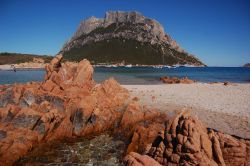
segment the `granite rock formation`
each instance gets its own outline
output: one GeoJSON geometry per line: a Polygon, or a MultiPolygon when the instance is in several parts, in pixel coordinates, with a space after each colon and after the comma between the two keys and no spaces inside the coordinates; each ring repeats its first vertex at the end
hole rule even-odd
{"type": "Polygon", "coordinates": [[[172,119],[163,119],[159,121],[153,121],[147,125],[143,124],[139,125],[135,130],[131,143],[138,146],[124,158],[124,165],[134,165],[132,166],[143,165],[145,166],[154,165],[212,165],[210,166],[225,165],[231,166],[240,165],[250,165],[250,141],[233,137],[229,135],[209,129],[205,128],[203,124],[197,119],[183,112],[174,118],[172,119]],[[154,140],[150,142],[148,142],[149,135],[154,140]],[[158,163],[154,163],[149,157],[153,158],[158,163]]]}
{"type": "Polygon", "coordinates": [[[152,65],[161,64],[166,64],[170,65],[179,64],[186,64],[202,66],[204,64],[195,57],[182,49],[169,35],[165,33],[164,29],[160,23],[153,19],[148,18],[137,12],[132,12],[110,11],[106,13],[104,18],[91,17],[81,22],[77,30],[71,39],[65,43],[61,51],[64,55],[65,58],[73,61],[79,60],[86,58],[96,63],[119,63],[123,62],[131,64],[148,64],[152,65]],[[82,56],[78,55],[82,52],[82,56]]]}
{"type": "Polygon", "coordinates": [[[175,118],[171,119],[165,114],[141,105],[137,100],[128,100],[129,94],[127,90],[121,86],[112,78],[107,80],[100,84],[96,84],[92,77],[93,69],[88,60],[83,60],[78,64],[67,62],[62,64],[62,55],[57,55],[46,68],[45,80],[42,82],[31,82],[26,84],[0,85],[0,161],[1,165],[13,165],[20,157],[24,156],[35,146],[40,143],[67,138],[85,137],[109,131],[116,135],[122,136],[129,144],[127,148],[127,154],[124,158],[124,165],[236,165],[250,165],[250,141],[234,137],[206,128],[199,120],[184,113],[177,115],[175,118]]]}
{"type": "Polygon", "coordinates": [[[46,68],[46,73],[44,82],[33,82],[25,84],[3,85],[0,86],[0,159],[1,165],[11,165],[30,150],[36,143],[57,139],[61,139],[69,137],[84,136],[92,134],[96,134],[106,130],[112,128],[122,114],[121,110],[124,106],[125,102],[129,95],[127,90],[123,88],[112,78],[103,82],[102,84],[97,85],[92,78],[93,68],[87,60],[83,60],[77,65],[68,62],[61,64],[62,56],[58,54],[50,63],[46,68]]]}
{"type": "Polygon", "coordinates": [[[163,76],[165,77],[161,77],[160,79],[163,83],[170,84],[189,84],[194,83],[197,81],[186,78],[188,77],[181,78],[173,77],[163,76]]]}

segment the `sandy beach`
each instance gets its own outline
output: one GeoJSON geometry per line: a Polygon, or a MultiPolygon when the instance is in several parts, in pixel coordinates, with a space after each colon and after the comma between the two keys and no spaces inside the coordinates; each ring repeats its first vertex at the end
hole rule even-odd
{"type": "Polygon", "coordinates": [[[35,69],[33,70],[38,69],[44,69],[46,64],[44,63],[38,63],[28,62],[26,63],[14,64],[10,64],[0,65],[0,70],[13,70],[13,66],[15,66],[16,69],[22,69],[20,70],[29,69],[35,69]]]}
{"type": "Polygon", "coordinates": [[[212,128],[229,134],[234,135],[245,138],[250,138],[250,84],[234,84],[226,86],[219,83],[214,84],[198,83],[193,84],[172,84],[150,85],[122,85],[131,91],[131,98],[138,97],[141,103],[148,105],[150,107],[154,107],[171,115],[182,110],[187,110],[193,115],[198,116],[199,119],[210,128],[212,128]]]}

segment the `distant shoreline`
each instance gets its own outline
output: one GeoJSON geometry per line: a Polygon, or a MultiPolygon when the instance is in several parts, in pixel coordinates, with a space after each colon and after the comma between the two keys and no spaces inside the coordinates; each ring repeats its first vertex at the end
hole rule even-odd
{"type": "Polygon", "coordinates": [[[15,70],[23,70],[21,71],[26,70],[43,70],[45,69],[45,65],[47,64],[39,63],[29,63],[25,64],[14,64],[0,65],[0,71],[13,71],[15,66],[15,70]]]}
{"type": "MultiPolygon", "coordinates": [[[[13,66],[15,66],[15,69],[18,70],[39,70],[44,69],[47,64],[41,63],[31,64],[33,63],[28,63],[24,64],[10,64],[0,65],[0,70],[11,71],[13,70],[13,66]]],[[[120,65],[108,64],[104,65],[96,64],[98,65],[93,65],[93,67],[101,67],[108,68],[125,67],[129,68],[136,67],[144,67],[161,68],[169,68],[186,67],[206,67],[204,66],[183,65],[178,65],[180,64],[170,66],[166,65],[134,65],[130,64],[126,65],[120,65]]]]}
{"type": "MultiPolygon", "coordinates": [[[[37,71],[41,70],[45,70],[45,68],[16,68],[16,71],[34,71],[39,70],[37,71]]],[[[0,67],[0,71],[13,71],[13,69],[1,69],[0,67]]]]}
{"type": "MultiPolygon", "coordinates": [[[[99,68],[111,68],[124,67],[128,68],[139,67],[149,67],[158,69],[165,68],[177,68],[181,67],[194,68],[224,68],[222,67],[228,68],[226,67],[233,68],[245,68],[245,66],[203,66],[185,65],[180,65],[178,64],[170,66],[168,65],[146,65],[140,64],[134,65],[130,64],[126,65],[106,64],[105,65],[99,64],[94,64],[92,65],[95,69],[95,67],[99,68]]],[[[48,64],[46,63],[38,63],[34,65],[33,65],[29,63],[25,63],[28,65],[22,64],[8,64],[0,65],[0,71],[3,70],[8,71],[12,71],[13,69],[14,68],[10,66],[16,66],[14,67],[18,70],[41,70],[46,68],[44,67],[48,64]]],[[[74,63],[76,62],[71,62],[74,63]]]]}
{"type": "MultiPolygon", "coordinates": [[[[163,84],[160,80],[161,77],[176,77],[180,79],[186,77],[190,79],[198,82],[209,83],[219,83],[217,82],[226,83],[250,83],[250,76],[249,78],[250,69],[242,67],[177,67],[173,68],[163,67],[164,68],[153,66],[119,66],[115,67],[109,66],[104,66],[94,65],[94,78],[98,83],[110,77],[114,77],[119,83],[128,85],[135,84],[142,85],[163,84]]],[[[35,67],[27,66],[25,67],[21,66],[14,66],[18,74],[15,73],[11,65],[0,65],[0,80],[1,84],[5,83],[16,82],[22,82],[35,81],[40,80],[43,76],[45,70],[44,66],[47,64],[45,64],[41,67],[36,65],[35,67]]]]}

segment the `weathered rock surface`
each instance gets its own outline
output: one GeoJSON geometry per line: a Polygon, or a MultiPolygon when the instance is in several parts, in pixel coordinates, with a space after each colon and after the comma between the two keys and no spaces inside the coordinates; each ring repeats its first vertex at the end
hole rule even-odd
{"type": "Polygon", "coordinates": [[[122,87],[112,78],[107,80],[100,84],[96,84],[92,78],[93,68],[87,60],[83,60],[79,64],[67,63],[61,64],[62,56],[58,54],[50,63],[46,68],[46,74],[44,82],[33,82],[25,84],[5,85],[0,85],[0,165],[11,165],[24,155],[33,147],[42,142],[67,138],[84,137],[89,135],[96,134],[106,131],[111,131],[116,135],[123,136],[129,144],[127,148],[127,155],[124,159],[124,165],[224,165],[250,165],[250,141],[233,137],[228,135],[205,128],[200,121],[185,114],[181,114],[173,119],[169,119],[166,115],[153,109],[149,109],[145,106],[140,105],[136,100],[128,101],[129,94],[127,90],[122,87]]]}
{"type": "Polygon", "coordinates": [[[83,60],[79,64],[67,63],[61,64],[62,56],[57,55],[46,68],[46,74],[44,82],[40,83],[32,83],[12,85],[2,85],[0,88],[0,147],[0,165],[11,165],[30,150],[36,143],[57,139],[62,139],[66,137],[84,136],[101,132],[114,127],[114,125],[121,116],[124,105],[129,95],[127,90],[123,88],[113,79],[106,80],[101,84],[97,85],[92,78],[93,68],[87,60],[83,60]]]}
{"type": "Polygon", "coordinates": [[[147,155],[141,155],[137,153],[133,152],[129,153],[124,159],[124,163],[125,165],[136,166],[159,166],[162,164],[160,164],[155,160],[147,155]]]}
{"type": "Polygon", "coordinates": [[[176,64],[189,64],[201,66],[204,65],[199,59],[185,51],[167,34],[166,34],[162,25],[154,19],[148,18],[137,12],[107,11],[104,18],[91,17],[82,21],[72,38],[67,42],[64,45],[60,52],[69,60],[77,61],[86,58],[95,63],[120,63],[124,61],[131,64],[144,64],[148,65],[161,64],[167,64],[171,65],[176,64]],[[133,55],[132,57],[126,53],[126,55],[121,54],[126,51],[130,51],[129,53],[133,55]],[[81,58],[78,53],[83,53],[81,58]],[[128,50],[123,50],[124,46],[128,50]],[[101,51],[98,53],[98,47],[101,51]]]}
{"type": "MultiPolygon", "coordinates": [[[[132,142],[129,146],[135,141],[138,149],[146,149],[143,151],[135,150],[133,151],[145,155],[142,155],[131,153],[123,160],[126,165],[147,165],[148,157],[145,157],[146,154],[162,165],[233,165],[249,165],[250,161],[249,140],[238,139],[229,135],[218,132],[205,128],[201,122],[198,119],[191,117],[184,113],[183,113],[171,120],[164,120],[160,123],[166,125],[162,127],[159,127],[157,122],[152,122],[151,126],[158,126],[154,128],[148,128],[145,130],[135,130],[132,140],[132,142]],[[148,142],[148,133],[158,131],[158,134],[154,134],[155,139],[150,144],[144,145],[138,142],[148,142]]],[[[150,159],[148,162],[152,162],[150,159]]],[[[151,165],[157,165],[156,163],[151,165]]]]}
{"type": "Polygon", "coordinates": [[[172,77],[164,76],[166,77],[161,77],[160,79],[163,83],[170,84],[180,84],[178,83],[185,84],[189,84],[197,82],[194,80],[189,79],[186,77],[182,78],[172,77]]]}
{"type": "Polygon", "coordinates": [[[155,36],[155,40],[165,40],[172,44],[174,48],[178,48],[180,51],[184,51],[178,46],[178,44],[171,39],[172,38],[166,36],[163,28],[162,25],[155,20],[147,18],[138,12],[134,11],[135,12],[109,11],[105,13],[105,17],[103,18],[99,18],[93,17],[93,16],[81,22],[79,27],[72,39],[75,39],[79,37],[84,34],[88,34],[89,33],[97,28],[103,27],[107,27],[112,24],[115,23],[123,23],[144,24],[146,25],[145,29],[149,29],[151,33],[155,36]]]}

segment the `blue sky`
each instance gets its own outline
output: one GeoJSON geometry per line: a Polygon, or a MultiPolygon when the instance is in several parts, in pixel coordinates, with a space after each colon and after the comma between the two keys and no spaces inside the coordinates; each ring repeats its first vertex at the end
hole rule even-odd
{"type": "Polygon", "coordinates": [[[42,54],[54,55],[60,50],[62,46],[72,35],[76,30],[81,20],[91,16],[104,17],[105,11],[112,10],[132,11],[135,10],[140,12],[146,16],[158,20],[164,27],[165,31],[183,47],[187,51],[195,55],[210,66],[240,66],[245,63],[250,61],[250,0],[91,0],[87,1],[79,0],[71,0],[67,1],[63,0],[0,0],[0,52],[12,52],[42,54]]]}

